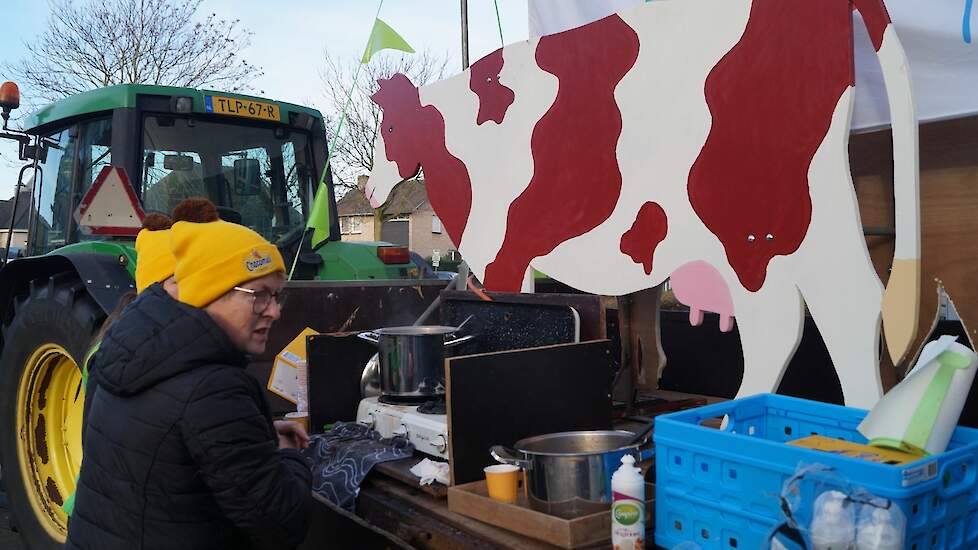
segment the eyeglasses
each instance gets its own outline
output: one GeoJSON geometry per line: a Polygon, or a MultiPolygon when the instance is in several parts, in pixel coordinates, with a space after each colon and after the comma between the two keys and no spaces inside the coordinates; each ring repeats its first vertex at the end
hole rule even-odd
{"type": "Polygon", "coordinates": [[[273,299],[280,309],[285,305],[285,294],[278,292],[273,293],[267,290],[256,290],[235,286],[233,290],[245,293],[250,294],[253,300],[253,312],[259,315],[264,313],[268,309],[273,299]]]}

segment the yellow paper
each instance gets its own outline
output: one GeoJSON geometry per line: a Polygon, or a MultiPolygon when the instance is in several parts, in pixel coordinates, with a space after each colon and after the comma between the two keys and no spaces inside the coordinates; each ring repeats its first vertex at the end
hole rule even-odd
{"type": "Polygon", "coordinates": [[[899,451],[855,443],[843,440],[816,435],[812,435],[804,438],[788,442],[787,444],[815,450],[832,453],[884,464],[901,465],[920,460],[923,456],[899,451]]]}
{"type": "Polygon", "coordinates": [[[298,377],[298,369],[306,367],[306,337],[319,334],[316,330],[307,327],[294,338],[275,358],[267,387],[269,391],[293,403],[297,403],[299,386],[298,377]]]}

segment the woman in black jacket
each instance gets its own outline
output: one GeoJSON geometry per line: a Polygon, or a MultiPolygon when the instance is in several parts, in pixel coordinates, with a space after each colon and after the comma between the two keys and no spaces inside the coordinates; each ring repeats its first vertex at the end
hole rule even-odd
{"type": "Polygon", "coordinates": [[[158,283],[143,292],[105,336],[103,348],[92,360],[98,389],[92,398],[83,441],[85,453],[66,548],[83,550],[293,548],[305,537],[310,491],[310,469],[297,449],[307,437],[295,423],[273,424],[263,387],[245,371],[247,355],[264,352],[269,327],[280,315],[278,297],[284,282],[284,263],[276,248],[247,228],[221,221],[206,223],[179,222],[171,229],[179,300],[172,299],[158,283]]]}

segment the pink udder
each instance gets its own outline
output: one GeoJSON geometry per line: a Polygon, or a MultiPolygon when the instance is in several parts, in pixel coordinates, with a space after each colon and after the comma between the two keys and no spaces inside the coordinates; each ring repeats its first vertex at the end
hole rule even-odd
{"type": "Polygon", "coordinates": [[[733,329],[734,321],[734,309],[729,290],[723,278],[717,270],[707,262],[698,260],[684,264],[672,273],[670,280],[670,284],[677,300],[686,305],[690,308],[690,324],[697,327],[702,324],[704,310],[720,314],[720,330],[727,333],[733,329]]]}

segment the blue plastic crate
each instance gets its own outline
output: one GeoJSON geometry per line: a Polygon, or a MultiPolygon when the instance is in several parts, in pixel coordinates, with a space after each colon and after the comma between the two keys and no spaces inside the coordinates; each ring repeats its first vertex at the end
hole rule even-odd
{"type": "Polygon", "coordinates": [[[905,465],[886,465],[784,444],[789,441],[816,434],[865,444],[867,440],[856,431],[867,411],[773,394],[763,394],[656,417],[655,423],[656,467],[656,544],[668,549],[690,540],[704,549],[753,550],[765,547],[767,534],[784,519],[778,504],[782,486],[800,464],[823,464],[852,484],[899,504],[907,520],[905,550],[978,549],[978,429],[957,427],[946,452],[905,465]],[[703,421],[726,416],[730,419],[723,431],[702,425],[703,421]]]}

